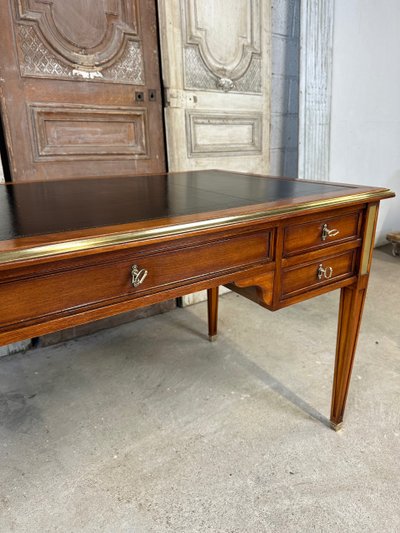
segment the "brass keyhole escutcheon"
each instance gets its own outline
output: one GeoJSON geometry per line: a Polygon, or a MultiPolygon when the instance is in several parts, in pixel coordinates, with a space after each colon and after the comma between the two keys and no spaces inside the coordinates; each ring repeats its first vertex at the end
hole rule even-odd
{"type": "Polygon", "coordinates": [[[340,233],[339,230],[335,229],[329,229],[327,224],[324,224],[322,230],[321,238],[323,242],[324,241],[329,237],[332,237],[336,236],[340,233]]]}
{"type": "Polygon", "coordinates": [[[333,273],[333,269],[331,266],[325,267],[324,268],[322,264],[320,264],[317,271],[317,276],[319,280],[325,279],[329,279],[332,277],[333,273]]]}
{"type": "Polygon", "coordinates": [[[132,284],[135,288],[141,285],[144,281],[147,276],[148,272],[148,271],[142,268],[141,270],[136,264],[132,266],[131,272],[132,278],[131,282],[132,284]]]}

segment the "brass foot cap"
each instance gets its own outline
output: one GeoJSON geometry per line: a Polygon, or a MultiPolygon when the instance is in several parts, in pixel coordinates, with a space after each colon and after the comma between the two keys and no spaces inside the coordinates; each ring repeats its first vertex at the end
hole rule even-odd
{"type": "Polygon", "coordinates": [[[209,335],[209,341],[211,342],[215,342],[217,340],[217,336],[219,335],[215,334],[217,335],[209,335]]]}
{"type": "Polygon", "coordinates": [[[330,423],[333,430],[337,432],[341,430],[343,426],[343,422],[337,423],[335,423],[331,421],[330,423]]]}

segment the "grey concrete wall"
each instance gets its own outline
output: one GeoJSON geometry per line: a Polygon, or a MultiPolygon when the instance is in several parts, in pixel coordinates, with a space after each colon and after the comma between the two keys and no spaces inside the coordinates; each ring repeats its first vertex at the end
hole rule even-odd
{"type": "Polygon", "coordinates": [[[271,140],[270,153],[271,159],[270,174],[275,175],[284,175],[297,178],[298,170],[298,163],[299,83],[300,0],[272,0],[272,70],[271,103],[271,140]]]}

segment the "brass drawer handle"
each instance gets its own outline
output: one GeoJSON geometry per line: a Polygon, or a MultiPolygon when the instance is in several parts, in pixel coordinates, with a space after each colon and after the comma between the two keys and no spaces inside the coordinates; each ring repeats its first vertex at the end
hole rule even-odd
{"type": "Polygon", "coordinates": [[[330,279],[332,277],[333,273],[333,268],[329,266],[325,268],[324,268],[322,264],[320,264],[318,268],[317,275],[318,279],[320,280],[324,278],[326,279],[330,279]]]}
{"type": "Polygon", "coordinates": [[[335,229],[328,229],[328,225],[326,224],[324,224],[322,230],[321,238],[323,242],[324,241],[329,237],[333,237],[336,236],[340,233],[339,230],[335,229]]]}
{"type": "Polygon", "coordinates": [[[148,271],[144,269],[140,269],[136,264],[132,266],[131,274],[132,276],[132,284],[135,288],[141,285],[144,281],[147,276],[148,272],[148,271]]]}

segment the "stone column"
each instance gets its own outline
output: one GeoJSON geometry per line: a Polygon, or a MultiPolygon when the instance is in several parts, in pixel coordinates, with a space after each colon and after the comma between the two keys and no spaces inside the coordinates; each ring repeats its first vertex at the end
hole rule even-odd
{"type": "Polygon", "coordinates": [[[301,4],[300,41],[300,87],[299,132],[299,177],[304,179],[329,180],[330,132],[331,108],[332,60],[334,14],[334,0],[302,0],[301,4]]]}

